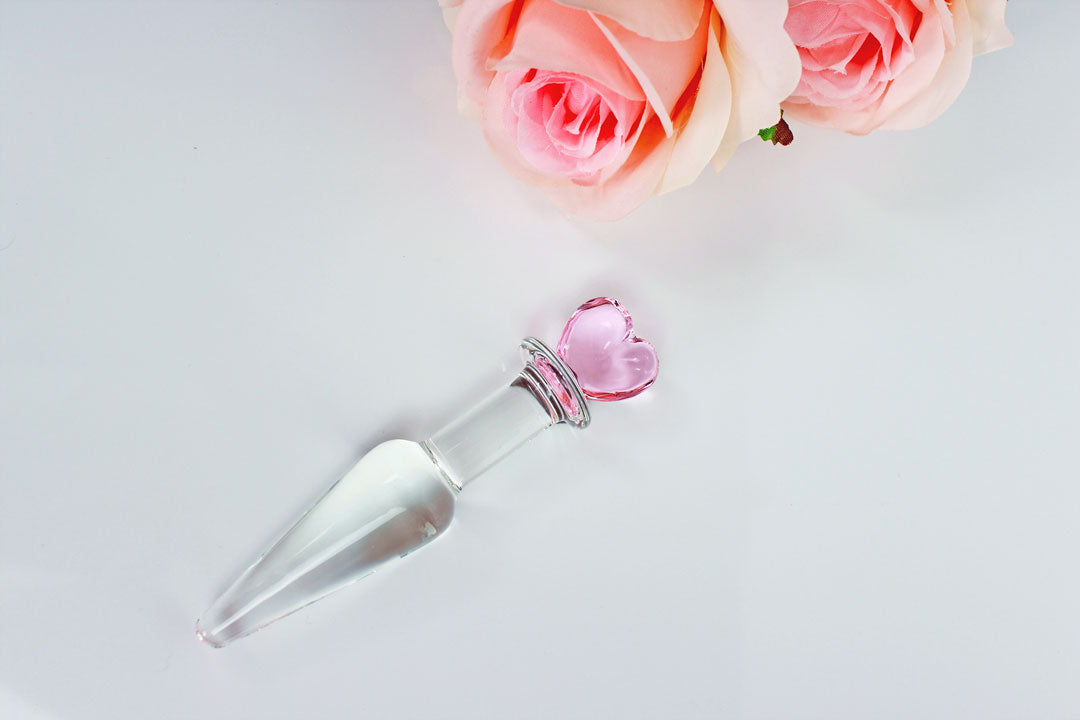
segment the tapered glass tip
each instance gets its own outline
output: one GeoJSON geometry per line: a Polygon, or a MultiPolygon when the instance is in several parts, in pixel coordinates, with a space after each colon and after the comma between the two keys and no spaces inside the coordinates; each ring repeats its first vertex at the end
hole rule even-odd
{"type": "Polygon", "coordinates": [[[196,622],[195,633],[196,638],[202,642],[214,648],[220,648],[224,647],[224,643],[216,641],[215,638],[204,633],[201,627],[201,619],[196,622]]]}
{"type": "Polygon", "coordinates": [[[448,528],[453,515],[455,493],[445,476],[419,443],[395,439],[375,447],[302,516],[285,535],[237,579],[235,583],[216,600],[197,622],[195,633],[202,642],[218,648],[251,633],[371,573],[387,561],[401,557],[431,541],[448,528]]]}

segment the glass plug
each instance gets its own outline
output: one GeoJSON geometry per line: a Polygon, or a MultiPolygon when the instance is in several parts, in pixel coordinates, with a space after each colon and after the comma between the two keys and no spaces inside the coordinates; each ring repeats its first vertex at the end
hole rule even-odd
{"type": "Polygon", "coordinates": [[[630,315],[612,298],[597,298],[579,306],[566,325],[555,351],[532,336],[522,341],[523,368],[512,381],[424,441],[390,440],[374,447],[336,483],[208,608],[195,625],[198,639],[220,648],[374,572],[386,563],[421,548],[447,531],[453,517],[456,496],[469,482],[539,432],[560,422],[584,429],[590,422],[588,400],[618,401],[641,393],[654,382],[659,365],[652,345],[635,336],[630,315]]]}

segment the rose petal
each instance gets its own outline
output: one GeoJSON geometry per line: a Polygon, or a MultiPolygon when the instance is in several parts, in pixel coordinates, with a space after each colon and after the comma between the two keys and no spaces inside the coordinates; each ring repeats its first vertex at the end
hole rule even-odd
{"type": "Polygon", "coordinates": [[[1007,0],[966,0],[972,22],[973,52],[978,55],[1011,46],[1014,42],[1013,36],[1005,24],[1005,16],[1007,0]]]}
{"type": "Polygon", "coordinates": [[[623,27],[643,37],[666,42],[685,40],[693,36],[698,29],[702,8],[702,0],[556,0],[563,5],[595,13],[610,18],[623,27]]]}
{"type": "Polygon", "coordinates": [[[879,103],[869,109],[849,131],[857,134],[865,134],[880,127],[897,111],[927,91],[940,69],[948,51],[943,20],[934,10],[925,14],[913,41],[915,60],[903,73],[893,80],[879,103]]]}
{"type": "Polygon", "coordinates": [[[586,187],[576,184],[549,186],[546,192],[555,202],[568,212],[593,220],[612,221],[620,219],[645,202],[655,191],[662,177],[674,145],[674,140],[666,136],[659,120],[653,116],[633,145],[633,150],[613,175],[594,185],[586,187]]]}
{"type": "Polygon", "coordinates": [[[593,80],[570,74],[531,70],[506,73],[505,84],[509,97],[502,115],[506,134],[516,139],[516,147],[522,158],[530,165],[544,172],[564,176],[576,182],[595,183],[600,173],[626,154],[626,138],[634,131],[645,108],[644,101],[631,101],[597,84],[593,80]]]}
{"type": "Polygon", "coordinates": [[[932,0],[938,16],[941,20],[946,39],[947,47],[950,47],[957,42],[957,33],[950,5],[950,0],[932,0]]]}
{"type": "Polygon", "coordinates": [[[660,42],[642,37],[627,30],[611,20],[589,13],[626,66],[634,75],[669,136],[675,132],[670,112],[687,89],[688,84],[696,75],[705,53],[708,30],[708,14],[702,12],[697,33],[687,40],[674,42],[660,42]]]}
{"type": "MultiPolygon", "coordinates": [[[[626,106],[621,108],[615,103],[615,113],[622,114],[636,113],[635,118],[644,109],[647,116],[636,121],[630,129],[631,133],[617,149],[617,154],[607,160],[607,165],[590,178],[570,178],[560,172],[563,168],[556,168],[556,172],[544,172],[523,155],[520,137],[516,128],[511,133],[507,113],[514,110],[509,107],[517,79],[514,73],[498,73],[491,84],[487,97],[482,105],[482,121],[486,138],[494,153],[508,170],[524,182],[550,189],[560,187],[572,192],[579,192],[589,185],[598,185],[620,171],[626,159],[635,148],[643,128],[647,124],[648,112],[643,101],[638,101],[638,108],[632,108],[633,101],[622,99],[626,106]]],[[[532,147],[536,150],[540,145],[538,140],[532,147]]]]}
{"type": "Polygon", "coordinates": [[[715,14],[711,20],[705,61],[701,75],[699,88],[687,121],[677,138],[663,179],[657,192],[663,193],[688,185],[694,181],[716,153],[727,132],[732,110],[732,94],[731,81],[718,39],[721,32],[721,21],[715,14]]]}
{"type": "Polygon", "coordinates": [[[921,127],[936,119],[954,103],[969,79],[973,56],[973,40],[970,16],[967,3],[962,1],[953,3],[952,19],[955,26],[957,41],[946,53],[937,72],[925,89],[904,105],[892,112],[882,124],[881,128],[901,130],[921,127]]]}
{"type": "Polygon", "coordinates": [[[444,21],[448,29],[453,32],[460,9],[463,0],[438,0],[443,15],[444,21]]]}
{"type": "Polygon", "coordinates": [[[455,22],[452,52],[453,65],[462,93],[475,102],[482,102],[494,77],[494,72],[489,66],[490,52],[506,37],[513,10],[513,0],[471,0],[461,4],[455,22]]]}
{"type": "Polygon", "coordinates": [[[505,116],[510,97],[507,85],[508,73],[497,73],[488,90],[485,100],[481,105],[483,129],[487,140],[495,155],[510,172],[524,182],[534,185],[546,187],[570,182],[567,178],[542,172],[522,157],[517,145],[517,137],[507,132],[505,116]]]}
{"type": "Polygon", "coordinates": [[[522,8],[511,46],[505,56],[495,62],[491,68],[498,72],[536,68],[559,72],[568,72],[591,78],[625,97],[635,100],[646,99],[639,83],[588,13],[565,7],[551,0],[530,0],[522,8]]]}

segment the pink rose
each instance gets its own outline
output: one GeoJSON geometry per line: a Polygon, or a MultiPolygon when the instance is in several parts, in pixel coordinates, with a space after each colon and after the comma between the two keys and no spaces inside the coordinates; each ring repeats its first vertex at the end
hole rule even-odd
{"type": "Polygon", "coordinates": [[[973,56],[1010,45],[1013,39],[1004,22],[1006,0],[791,0],[786,28],[798,48],[803,68],[800,84],[784,105],[785,112],[799,119],[861,135],[878,128],[908,129],[922,126],[937,118],[952,104],[968,80],[973,56]]]}
{"type": "Polygon", "coordinates": [[[710,161],[719,170],[741,142],[777,121],[779,106],[797,84],[800,71],[798,56],[783,26],[788,0],[440,0],[453,32],[453,60],[465,107],[477,110],[488,141],[503,163],[521,179],[543,187],[565,210],[598,219],[621,218],[656,192],[664,192],[690,184],[710,161]]]}

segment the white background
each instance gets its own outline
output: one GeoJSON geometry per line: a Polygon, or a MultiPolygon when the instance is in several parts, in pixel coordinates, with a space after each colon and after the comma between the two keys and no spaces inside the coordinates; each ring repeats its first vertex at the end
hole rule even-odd
{"type": "Polygon", "coordinates": [[[954,108],[926,130],[858,139],[796,125],[792,148],[746,144],[726,171],[650,203],[621,224],[595,225],[568,217],[502,171],[473,124],[457,116],[447,34],[433,2],[0,2],[0,716],[7,718],[979,718],[1080,718],[1080,530],[1080,248],[1077,243],[1079,8],[1074,0],[1009,3],[1017,48],[977,59],[971,84],[954,108]],[[646,397],[596,408],[593,428],[549,430],[462,493],[453,531],[420,554],[221,652],[198,644],[193,620],[283,527],[370,446],[386,437],[421,437],[490,384],[524,333],[553,340],[578,302],[603,293],[620,297],[661,354],[661,378],[646,397]]]}

